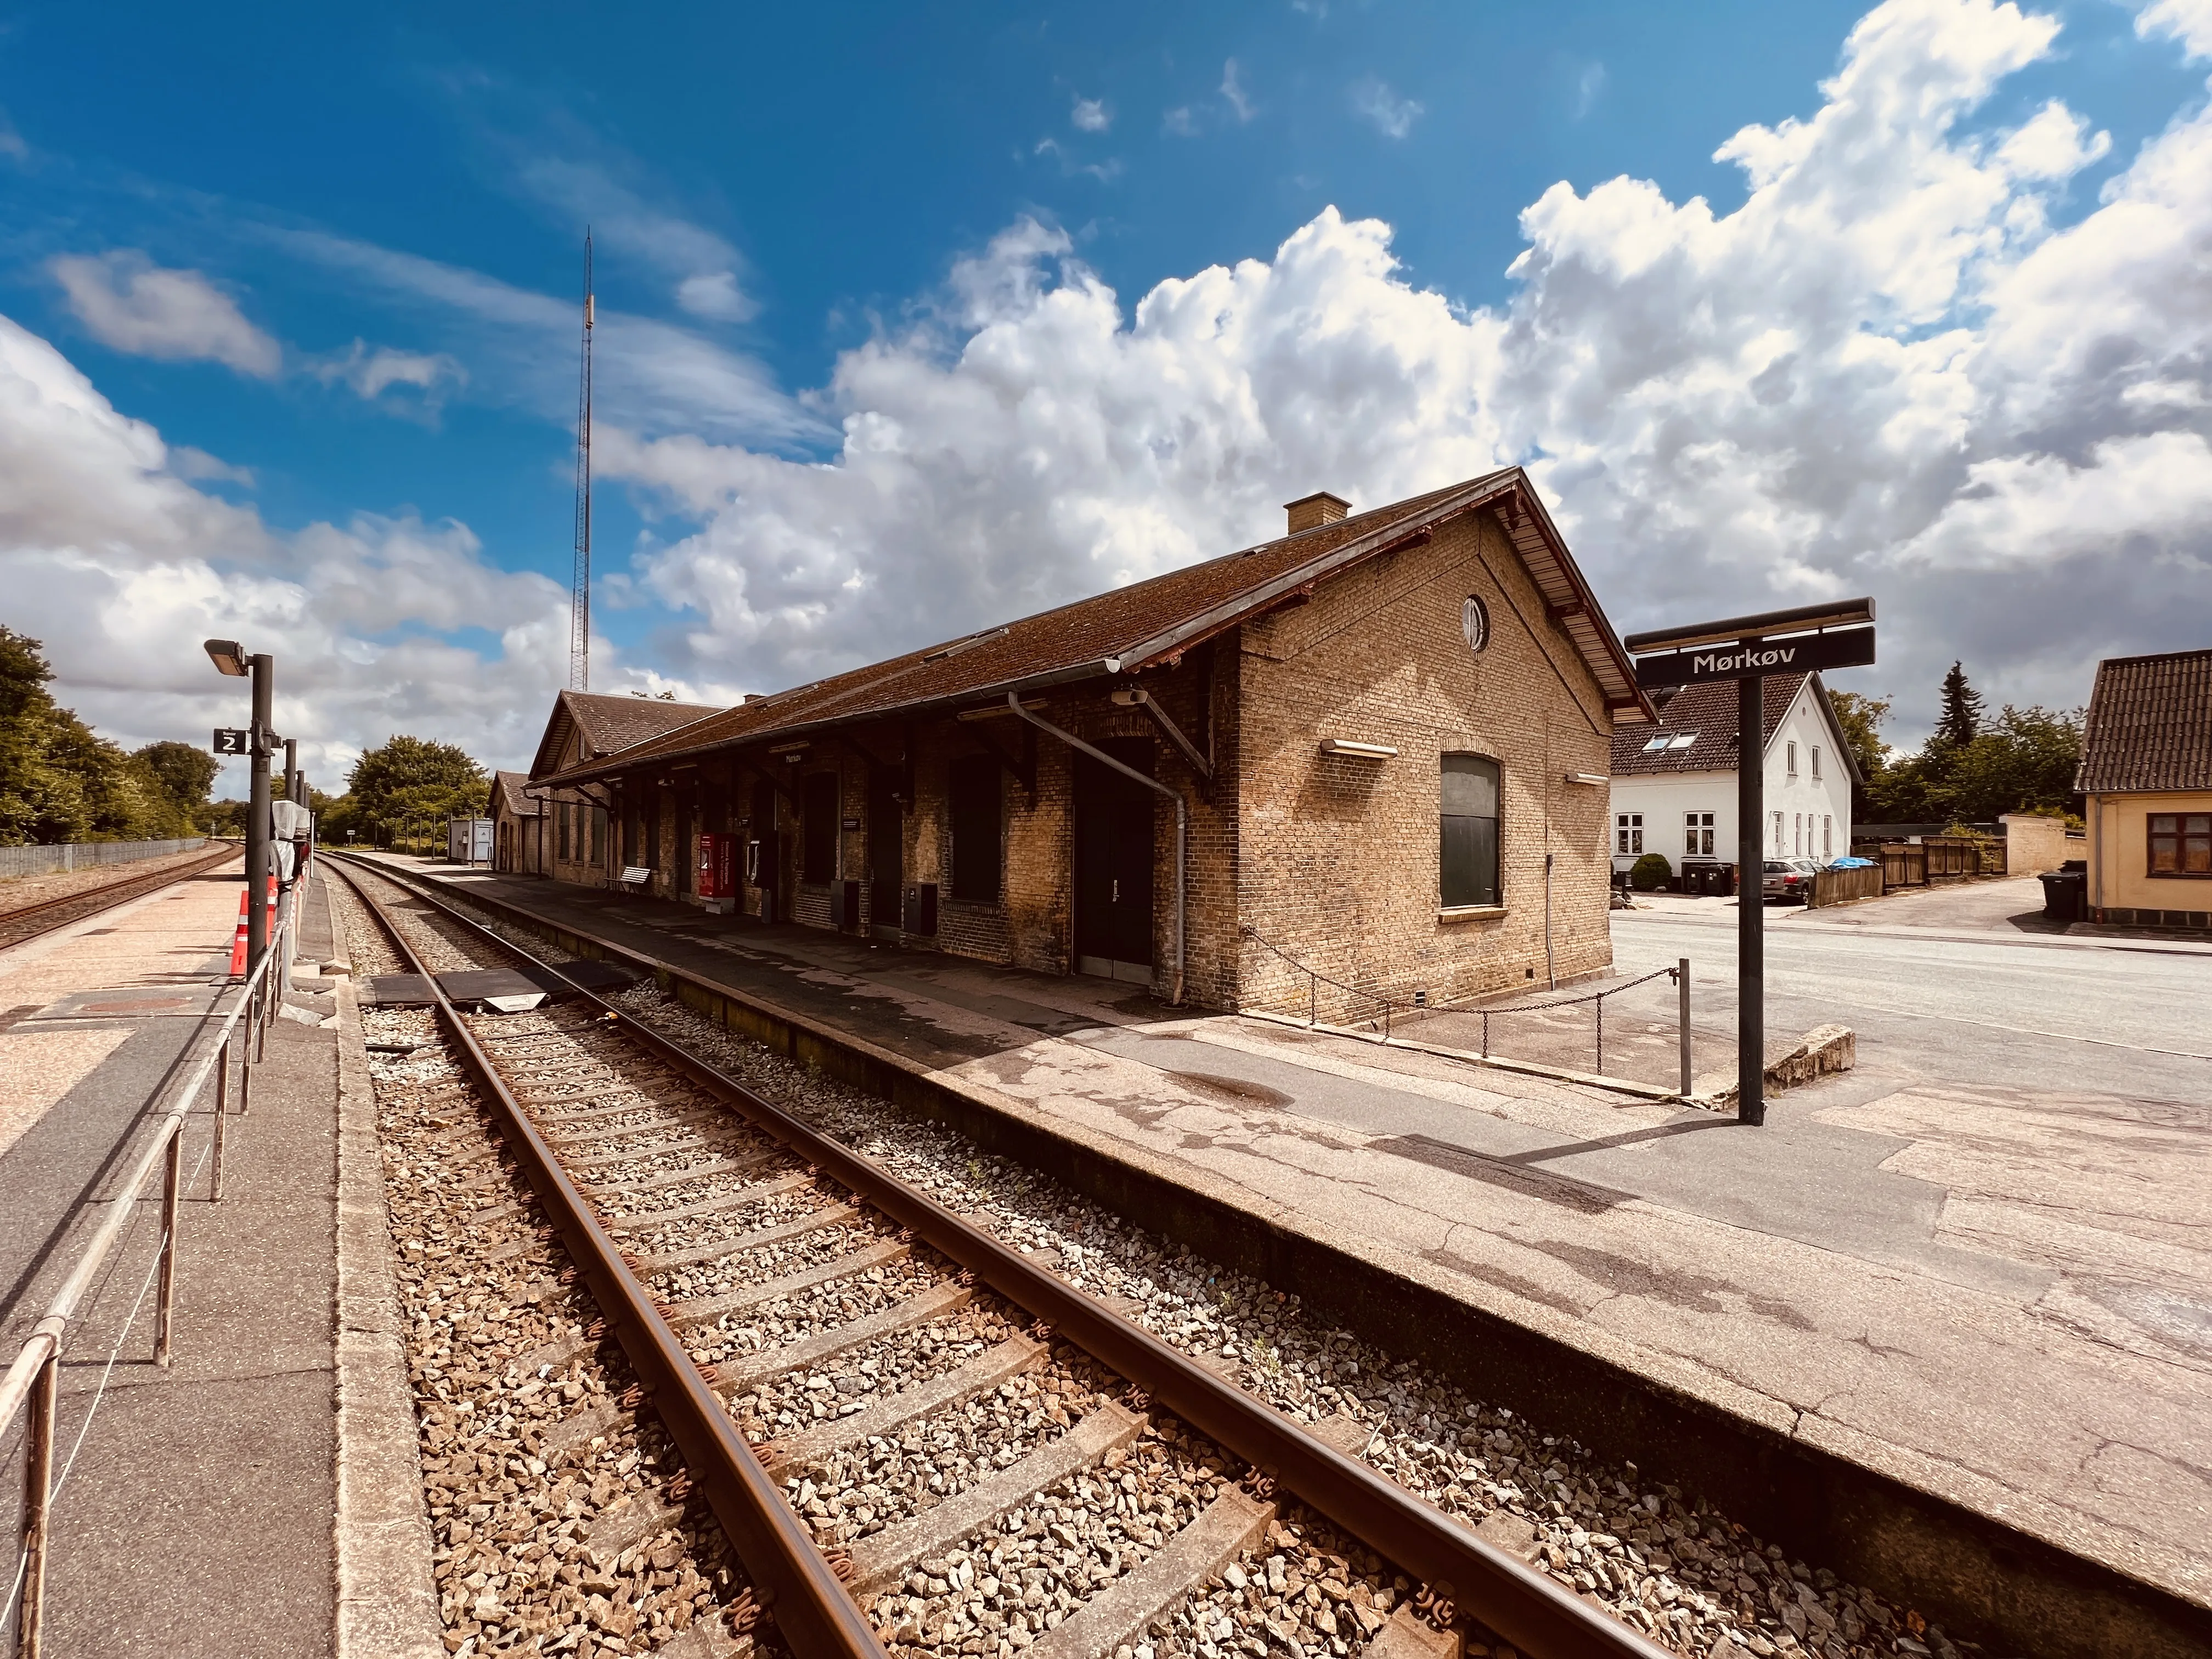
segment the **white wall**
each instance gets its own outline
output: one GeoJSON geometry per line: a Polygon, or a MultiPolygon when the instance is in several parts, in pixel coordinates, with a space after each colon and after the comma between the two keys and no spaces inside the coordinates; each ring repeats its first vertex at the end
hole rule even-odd
{"type": "MultiPolygon", "coordinates": [[[[1808,680],[1778,728],[1766,755],[1764,780],[1767,819],[1760,841],[1763,856],[1807,856],[1824,864],[1849,853],[1851,836],[1850,792],[1847,766],[1808,680]],[[1779,848],[1774,832],[1775,813],[1782,814],[1779,848]],[[1789,764],[1794,743],[1796,765],[1793,774],[1789,764]],[[1814,776],[1814,750],[1818,750],[1819,777],[1814,776]]],[[[1642,814],[1643,852],[1659,852],[1679,873],[1686,859],[1686,813],[1713,813],[1714,860],[1733,864],[1736,856],[1736,779],[1733,770],[1613,778],[1610,787],[1614,867],[1626,870],[1637,854],[1621,853],[1617,830],[1621,814],[1642,814]]]]}

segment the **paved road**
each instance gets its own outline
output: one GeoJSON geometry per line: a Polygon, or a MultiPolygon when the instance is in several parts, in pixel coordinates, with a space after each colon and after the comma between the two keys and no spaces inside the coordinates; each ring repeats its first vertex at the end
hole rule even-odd
{"type": "MultiPolygon", "coordinates": [[[[1767,1000],[1771,1033],[1801,1030],[1832,1020],[1849,1024],[1858,1033],[1861,1080],[1892,1088],[1906,1080],[2041,1088],[2088,1088],[2141,1099],[2212,1104],[2212,952],[2200,946],[2098,942],[2040,935],[1972,920],[1975,911],[2007,912],[2003,884],[1963,891],[1952,915],[1919,911],[1920,926],[1883,926],[1872,905],[1831,921],[1818,913],[1768,911],[1767,1000]]],[[[1698,991],[1697,1024],[1731,1025],[1735,1016],[1735,908],[1714,902],[1707,907],[1616,913],[1612,921],[1617,967],[1632,975],[1688,955],[1698,991]]]]}

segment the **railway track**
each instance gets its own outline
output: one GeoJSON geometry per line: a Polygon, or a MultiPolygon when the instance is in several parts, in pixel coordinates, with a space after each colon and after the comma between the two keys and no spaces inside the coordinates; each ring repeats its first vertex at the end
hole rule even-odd
{"type": "Polygon", "coordinates": [[[904,1651],[1075,1659],[1449,1654],[1466,1638],[1538,1656],[1657,1655],[1662,1650],[1351,1455],[1195,1361],[920,1190],[580,985],[520,1015],[464,1012],[430,975],[537,959],[433,896],[349,860],[343,874],[407,972],[425,975],[438,1034],[490,1115],[438,1132],[477,1174],[439,1174],[463,1206],[448,1216],[462,1232],[515,1206],[480,1201],[508,1178],[526,1182],[566,1260],[594,1321],[523,1356],[577,1410],[527,1437],[520,1468],[549,1470],[548,1450],[635,1442],[630,1468],[651,1465],[656,1482],[625,1494],[599,1476],[582,1517],[546,1547],[540,1581],[618,1587],[607,1572],[660,1563],[632,1607],[661,1607],[663,1577],[716,1588],[685,1603],[684,1638],[709,1655],[773,1638],[806,1659],[904,1651]],[[634,1385],[571,1371],[596,1333],[617,1340],[634,1385]],[[669,1442],[663,1455],[623,1419],[647,1405],[669,1442]],[[702,1499],[720,1533],[693,1524],[702,1499]]]}
{"type": "Polygon", "coordinates": [[[0,912],[0,949],[19,945],[179,880],[207,872],[239,855],[236,845],[226,845],[220,852],[182,866],[172,866],[0,912]]]}

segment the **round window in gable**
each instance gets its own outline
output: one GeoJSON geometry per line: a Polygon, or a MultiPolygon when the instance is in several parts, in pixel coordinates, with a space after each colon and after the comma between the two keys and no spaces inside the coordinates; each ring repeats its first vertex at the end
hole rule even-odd
{"type": "Polygon", "coordinates": [[[1472,653],[1480,653],[1486,647],[1490,638],[1490,621],[1486,608],[1480,598],[1470,595],[1465,601],[1462,609],[1462,633],[1472,653]]]}

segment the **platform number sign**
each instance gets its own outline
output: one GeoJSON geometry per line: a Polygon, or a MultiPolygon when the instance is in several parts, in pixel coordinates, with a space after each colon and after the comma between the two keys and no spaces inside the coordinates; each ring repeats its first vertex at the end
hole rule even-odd
{"type": "Polygon", "coordinates": [[[217,755],[246,756],[250,753],[249,733],[246,729],[232,728],[215,728],[213,733],[212,752],[217,755]]]}

